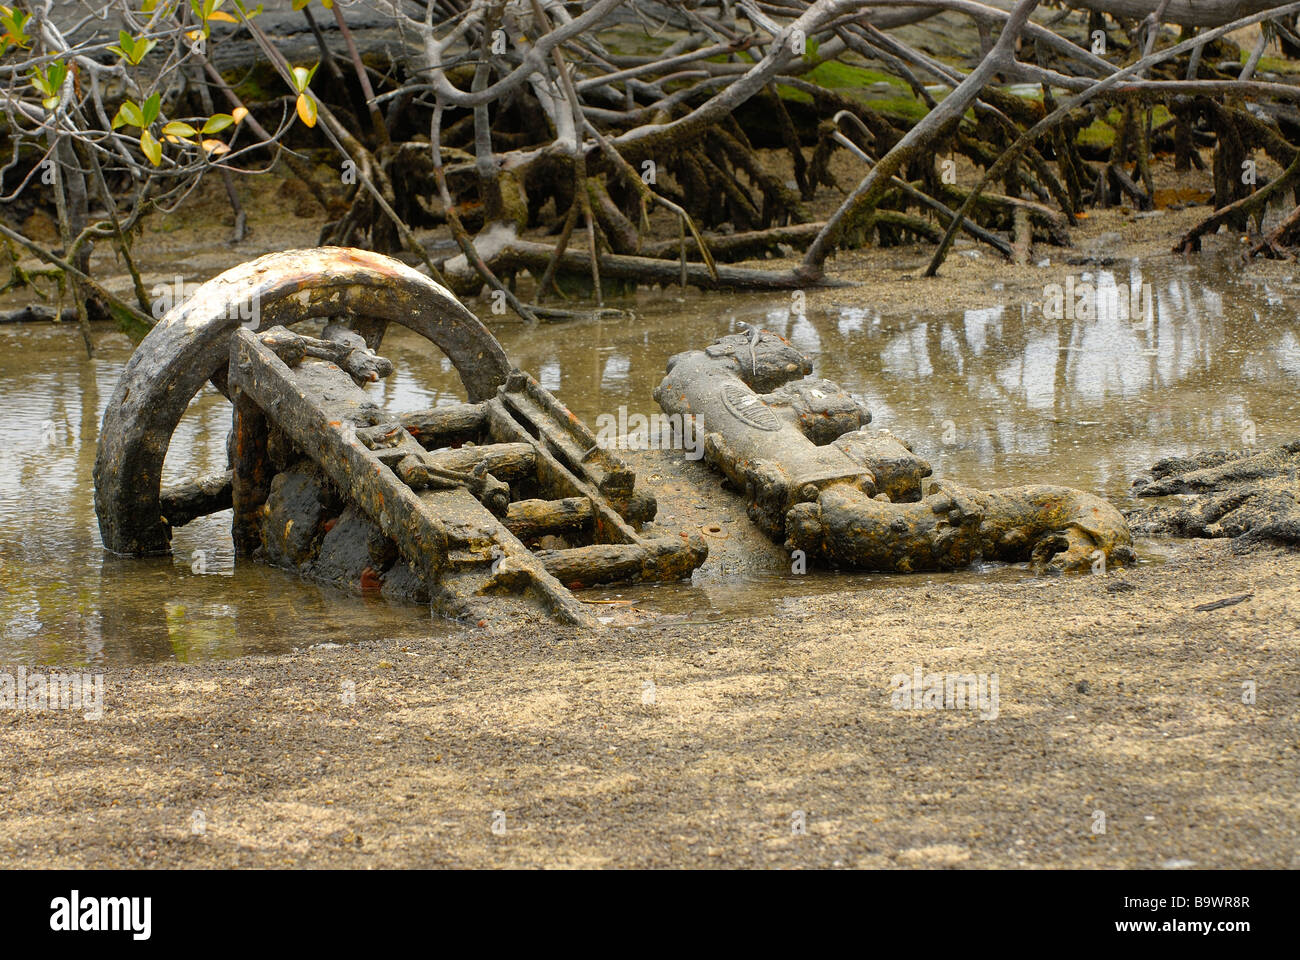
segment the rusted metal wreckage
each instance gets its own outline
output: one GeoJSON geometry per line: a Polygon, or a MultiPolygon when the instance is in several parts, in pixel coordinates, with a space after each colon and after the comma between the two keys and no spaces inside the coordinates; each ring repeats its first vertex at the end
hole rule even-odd
{"type": "Polygon", "coordinates": [[[870,413],[836,383],[810,378],[811,363],[785,340],[769,332],[753,331],[721,337],[705,349],[675,355],[654,397],[666,412],[696,417],[703,425],[705,461],[723,473],[742,494],[751,520],[768,535],[820,565],[893,572],[958,569],[979,560],[1030,561],[1039,569],[1057,571],[1089,569],[1102,562],[1121,564],[1133,560],[1130,531],[1120,511],[1099,497],[1067,487],[1036,485],[985,491],[947,481],[931,481],[923,497],[923,484],[932,467],[889,431],[869,431],[870,413]]]}
{"type": "MultiPolygon", "coordinates": [[[[527,373],[512,368],[500,344],[473,314],[430,278],[388,257],[355,249],[321,248],[270,254],[222,273],[164,316],[131,357],[106,410],[95,469],[95,500],[104,547],[122,555],[166,553],[173,527],[230,508],[235,553],[338,584],[370,586],[395,599],[427,601],[441,614],[473,620],[542,615],[592,627],[599,622],[569,588],[633,581],[663,582],[690,577],[710,552],[699,530],[647,535],[657,507],[631,467],[527,373]],[[442,350],[460,374],[468,402],[421,411],[393,412],[374,404],[363,387],[391,374],[393,366],[376,352],[390,323],[407,326],[442,350]],[[163,489],[162,467],[172,435],[188,404],[209,381],[233,402],[228,471],[163,489]],[[321,320],[310,335],[290,325],[321,320]]],[[[810,362],[778,336],[752,331],[673,358],[655,397],[667,413],[688,416],[703,433],[706,462],[726,476],[759,531],[816,564],[893,571],[958,568],[981,557],[1031,561],[1050,570],[1085,567],[1099,556],[1120,563],[1132,556],[1128,529],[1117,509],[1089,494],[1060,487],[1026,487],[988,492],[937,481],[921,496],[930,467],[888,431],[869,431],[870,413],[832,382],[812,379],[810,362]]],[[[716,475],[703,474],[689,482],[717,489],[716,475]]]]}

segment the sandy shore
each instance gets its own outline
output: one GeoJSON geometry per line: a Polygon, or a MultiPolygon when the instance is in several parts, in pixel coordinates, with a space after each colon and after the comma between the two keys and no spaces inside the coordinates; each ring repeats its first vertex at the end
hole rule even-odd
{"type": "Polygon", "coordinates": [[[1296,803],[1300,556],[1269,551],[1235,557],[1224,542],[1181,543],[1169,561],[1099,576],[888,590],[787,601],[777,617],[666,630],[646,627],[587,637],[541,625],[515,633],[468,632],[451,642],[403,645],[377,638],[351,646],[196,665],[147,665],[108,673],[104,718],[6,711],[0,717],[0,865],[8,867],[548,866],[1067,867],[1295,867],[1300,823],[1296,803]],[[998,675],[997,717],[969,709],[899,710],[891,702],[891,677],[915,671],[998,675]],[[1244,594],[1243,602],[1202,612],[1196,606],[1244,594]],[[1255,684],[1256,703],[1242,703],[1246,682],[1255,684]]]}

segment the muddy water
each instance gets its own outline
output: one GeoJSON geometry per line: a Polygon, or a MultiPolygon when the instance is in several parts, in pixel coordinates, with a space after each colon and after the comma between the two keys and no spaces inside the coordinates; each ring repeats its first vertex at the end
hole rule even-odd
{"type": "MultiPolygon", "coordinates": [[[[1142,273],[1134,266],[1110,267],[1078,279],[1150,290],[1137,320],[1073,310],[1056,320],[1043,315],[1042,303],[1005,298],[1001,306],[945,314],[895,313],[846,291],[813,297],[801,311],[788,294],[734,296],[649,292],[625,304],[637,319],[534,329],[503,323],[496,330],[510,356],[594,427],[599,416],[657,412],[651,396],[669,356],[750,322],[782,334],[815,359],[816,371],[868,400],[877,425],[909,439],[940,475],[983,486],[1049,481],[1094,490],[1125,506],[1131,479],[1158,456],[1290,438],[1300,418],[1300,326],[1294,309],[1300,284],[1248,281],[1228,262],[1170,262],[1142,273]]],[[[93,510],[91,477],[98,423],[130,347],[126,339],[101,330],[97,359],[86,361],[75,328],[35,324],[0,330],[0,662],[64,664],[220,657],[382,637],[456,636],[459,630],[418,610],[338,593],[264,567],[233,563],[226,513],[177,530],[170,559],[126,560],[109,557],[101,549],[93,510]]],[[[588,596],[630,599],[667,623],[739,617],[843,586],[916,589],[938,582],[978,583],[982,577],[1029,576],[1025,570],[1001,568],[946,575],[797,577],[603,591],[588,596]]],[[[394,408],[412,409],[461,399],[458,377],[441,355],[402,330],[384,344],[398,371],[380,390],[394,408]]],[[[167,461],[168,480],[222,468],[230,407],[210,389],[195,402],[175,437],[167,461]]],[[[1160,546],[1145,543],[1144,554],[1159,557],[1160,546]]]]}

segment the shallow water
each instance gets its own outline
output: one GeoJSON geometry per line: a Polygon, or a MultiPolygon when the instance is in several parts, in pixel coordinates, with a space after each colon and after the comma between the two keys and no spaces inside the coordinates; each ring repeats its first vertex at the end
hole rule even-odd
{"type": "MultiPolygon", "coordinates": [[[[1230,261],[1171,259],[1141,273],[1136,265],[1075,270],[1080,279],[1150,287],[1149,313],[1135,322],[1117,317],[1048,319],[1037,301],[952,313],[892,312],[839,291],[798,311],[790,294],[717,295],[648,292],[624,304],[637,319],[529,328],[513,322],[495,329],[509,355],[593,427],[601,414],[658,412],[651,395],[669,356],[751,323],[781,333],[814,359],[816,373],[867,399],[874,422],[908,439],[942,476],[985,487],[1048,481],[1092,490],[1126,506],[1131,480],[1157,458],[1200,449],[1265,445],[1292,437],[1300,415],[1300,325],[1294,310],[1300,283],[1251,281],[1230,261]]],[[[131,346],[125,338],[100,330],[96,360],[88,361],[72,326],[34,325],[0,330],[0,662],[63,664],[222,657],[379,637],[451,636],[460,630],[421,611],[312,585],[280,571],[233,561],[227,512],[176,530],[171,559],[134,560],[109,557],[102,549],[94,516],[91,479],[99,421],[131,346]]],[[[854,587],[914,588],[1029,575],[1022,569],[991,566],[984,570],[907,577],[831,575],[591,591],[585,596],[633,601],[671,623],[733,618],[799,604],[797,597],[854,587]]],[[[390,335],[382,351],[396,362],[396,374],[378,389],[396,409],[413,409],[461,399],[458,376],[437,350],[403,330],[390,335]]],[[[167,462],[167,480],[222,469],[229,404],[209,388],[193,405],[174,438],[167,462]]],[[[1141,553],[1158,558],[1161,545],[1144,542],[1141,553]]]]}

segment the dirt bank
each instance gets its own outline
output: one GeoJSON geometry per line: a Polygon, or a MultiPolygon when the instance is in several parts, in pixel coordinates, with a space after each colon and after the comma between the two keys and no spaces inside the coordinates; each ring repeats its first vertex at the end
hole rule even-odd
{"type": "Polygon", "coordinates": [[[1170,561],[1112,575],[874,591],[868,600],[843,594],[791,601],[759,620],[581,636],[539,625],[511,635],[474,631],[449,641],[399,645],[378,637],[347,647],[199,665],[158,665],[111,671],[101,720],[66,714],[4,713],[0,775],[0,866],[566,866],[1139,867],[1294,867],[1300,820],[1295,806],[1300,598],[1300,556],[1266,552],[1235,558],[1223,542],[1180,544],[1170,561]],[[891,707],[891,677],[923,671],[998,674],[997,717],[985,720],[970,709],[903,711],[891,707]],[[1198,605],[1245,594],[1243,602],[1204,612],[1198,605]],[[794,811],[805,812],[806,834],[793,833],[794,811]],[[1242,703],[1247,681],[1255,683],[1257,703],[1242,703]],[[504,813],[504,833],[492,832],[495,810],[504,813]]]}

